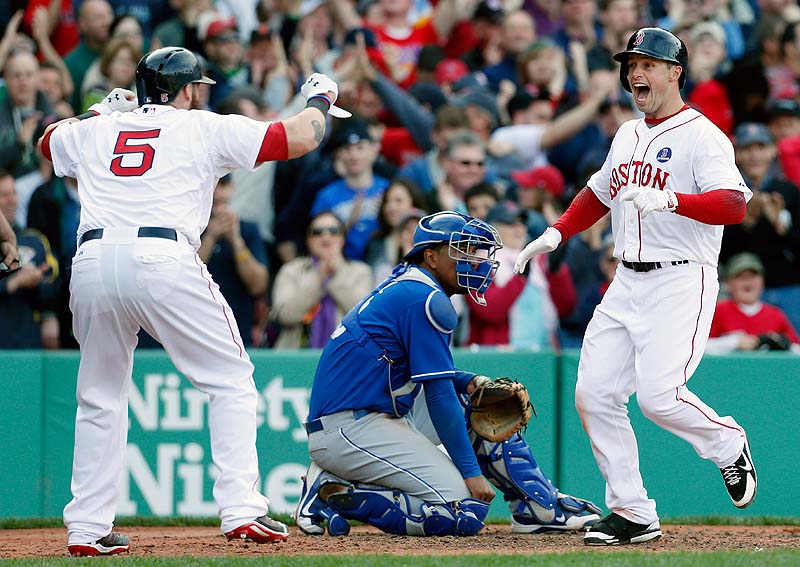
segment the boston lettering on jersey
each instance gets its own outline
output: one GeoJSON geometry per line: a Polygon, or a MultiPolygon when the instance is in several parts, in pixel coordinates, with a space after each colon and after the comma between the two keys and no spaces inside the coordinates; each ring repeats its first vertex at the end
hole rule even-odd
{"type": "Polygon", "coordinates": [[[638,187],[650,187],[662,190],[666,189],[666,183],[670,173],[650,163],[646,163],[642,161],[634,161],[629,164],[624,162],[613,168],[610,176],[609,189],[610,198],[613,200],[622,188],[626,186],[630,183],[638,187]]]}

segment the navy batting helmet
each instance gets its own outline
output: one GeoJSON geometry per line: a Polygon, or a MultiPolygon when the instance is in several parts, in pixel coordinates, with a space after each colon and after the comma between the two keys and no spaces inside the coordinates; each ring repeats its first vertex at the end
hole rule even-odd
{"type": "Polygon", "coordinates": [[[185,84],[195,83],[216,84],[213,80],[202,75],[200,63],[197,57],[189,50],[178,47],[165,47],[153,51],[142,57],[137,66],[136,73],[136,80],[138,101],[140,106],[147,104],[165,104],[173,101],[185,84]]]}
{"type": "Polygon", "coordinates": [[[646,27],[640,29],[629,37],[626,50],[613,55],[616,61],[621,62],[620,73],[620,79],[623,86],[630,93],[631,89],[627,76],[628,72],[628,58],[630,54],[638,54],[680,65],[682,70],[679,80],[679,87],[683,88],[686,78],[686,72],[688,64],[688,54],[686,46],[680,39],[670,32],[660,28],[646,27]]]}
{"type": "Polygon", "coordinates": [[[404,256],[404,260],[409,261],[419,252],[436,245],[449,244],[448,255],[455,260],[458,283],[480,305],[486,305],[484,294],[492,282],[499,263],[494,258],[496,250],[503,247],[500,236],[492,226],[479,219],[453,211],[443,211],[425,217],[420,220],[414,235],[413,248],[404,256]]]}

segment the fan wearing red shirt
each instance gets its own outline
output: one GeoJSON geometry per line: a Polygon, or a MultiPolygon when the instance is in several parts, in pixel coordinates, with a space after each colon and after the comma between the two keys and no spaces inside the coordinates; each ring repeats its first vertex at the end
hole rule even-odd
{"type": "Polygon", "coordinates": [[[762,302],[761,295],[764,289],[764,267],[758,257],[751,253],[740,253],[730,259],[726,272],[726,282],[731,298],[717,304],[711,327],[710,336],[706,352],[717,353],[729,352],[735,350],[746,351],[758,349],[761,345],[760,336],[771,334],[781,335],[793,344],[800,346],[800,339],[783,311],[776,307],[762,302]]]}
{"type": "Polygon", "coordinates": [[[24,15],[24,23],[31,30],[35,11],[41,7],[47,8],[48,14],[48,19],[51,30],[50,39],[57,53],[63,57],[75,48],[81,40],[72,0],[61,0],[61,2],[54,2],[50,0],[28,0],[24,15]]]}
{"type": "Polygon", "coordinates": [[[414,23],[409,23],[409,16],[415,0],[378,0],[381,23],[360,18],[351,0],[331,0],[330,5],[335,15],[346,29],[366,27],[374,32],[378,41],[379,48],[390,70],[390,77],[402,87],[408,89],[416,80],[416,69],[418,54],[423,46],[433,44],[445,44],[456,23],[470,18],[477,4],[469,2],[459,3],[455,0],[440,0],[434,8],[432,18],[424,18],[414,23]]]}

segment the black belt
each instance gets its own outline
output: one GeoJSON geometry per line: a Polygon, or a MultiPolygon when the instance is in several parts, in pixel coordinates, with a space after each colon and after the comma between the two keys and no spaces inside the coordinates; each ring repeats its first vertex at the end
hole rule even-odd
{"type": "MultiPolygon", "coordinates": [[[[311,434],[323,430],[324,426],[322,422],[322,418],[318,418],[304,424],[307,434],[311,434]]],[[[352,410],[353,419],[356,420],[360,419],[374,412],[370,410],[365,410],[352,410]]]]}
{"type": "Polygon", "coordinates": [[[663,268],[669,266],[676,266],[690,263],[686,260],[663,262],[630,262],[623,260],[622,263],[624,267],[634,270],[636,272],[648,272],[652,270],[663,268]]]}
{"type": "MultiPolygon", "coordinates": [[[[176,241],[178,240],[176,230],[171,228],[155,227],[139,227],[137,237],[160,238],[176,241]]],[[[104,228],[99,228],[97,229],[92,229],[85,232],[79,237],[79,246],[88,241],[103,238],[104,228]]]]}

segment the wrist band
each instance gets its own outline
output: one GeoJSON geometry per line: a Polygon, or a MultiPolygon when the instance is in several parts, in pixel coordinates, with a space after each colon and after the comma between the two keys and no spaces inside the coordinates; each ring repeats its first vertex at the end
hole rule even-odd
{"type": "Polygon", "coordinates": [[[249,249],[245,248],[235,254],[235,262],[240,263],[248,259],[251,255],[249,249]]]}
{"type": "Polygon", "coordinates": [[[307,101],[306,108],[315,108],[321,111],[326,116],[331,105],[331,101],[327,97],[323,95],[314,95],[307,101]]]}
{"type": "Polygon", "coordinates": [[[80,115],[74,117],[78,120],[83,120],[95,117],[100,115],[97,111],[89,111],[80,115]]]}
{"type": "Polygon", "coordinates": [[[323,100],[327,102],[328,106],[331,106],[333,103],[331,99],[325,94],[321,93],[316,93],[318,94],[312,95],[309,99],[309,101],[313,99],[317,99],[318,98],[323,100]]]}

